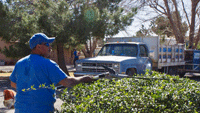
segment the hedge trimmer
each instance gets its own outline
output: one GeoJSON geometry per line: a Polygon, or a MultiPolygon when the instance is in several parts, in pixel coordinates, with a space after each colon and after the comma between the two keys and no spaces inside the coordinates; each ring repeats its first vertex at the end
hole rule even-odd
{"type": "MultiPolygon", "coordinates": [[[[121,74],[115,73],[117,72],[113,69],[103,65],[102,67],[106,70],[109,71],[95,76],[94,75],[94,79],[104,78],[102,77],[107,78],[132,78],[139,79],[154,80],[169,80],[171,79],[163,78],[153,78],[155,77],[151,78],[138,77],[134,76],[129,76],[125,74],[121,74]]],[[[172,79],[174,81],[178,81],[176,79],[172,79]]]]}
{"type": "MultiPolygon", "coordinates": [[[[169,81],[170,80],[177,81],[177,79],[173,79],[163,78],[154,78],[156,77],[149,78],[141,77],[131,76],[124,74],[119,74],[113,69],[106,66],[102,65],[103,68],[109,72],[106,72],[93,76],[93,79],[97,80],[101,78],[110,78],[108,79],[117,78],[131,78],[138,79],[153,80],[168,80],[169,81]]],[[[57,87],[55,88],[57,89],[66,88],[63,86],[59,86],[57,87]]],[[[68,92],[70,89],[72,88],[68,88],[68,92]]]]}

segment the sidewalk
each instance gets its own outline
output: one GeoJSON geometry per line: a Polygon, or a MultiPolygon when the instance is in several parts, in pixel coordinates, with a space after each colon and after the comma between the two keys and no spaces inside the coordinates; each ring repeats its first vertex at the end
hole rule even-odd
{"type": "MultiPolygon", "coordinates": [[[[14,69],[14,65],[10,66],[0,66],[0,73],[3,71],[4,72],[12,72],[14,69]]],[[[69,72],[75,72],[76,70],[73,65],[66,65],[67,68],[69,72]]],[[[5,74],[0,74],[0,79],[1,80],[9,79],[9,76],[11,75],[5,74]]]]}
{"type": "MultiPolygon", "coordinates": [[[[14,65],[9,65],[11,66],[0,66],[0,71],[5,71],[6,72],[13,71],[14,67],[14,65]]],[[[73,65],[66,65],[66,66],[69,72],[70,71],[75,71],[75,67],[74,69],[73,65]]]]}

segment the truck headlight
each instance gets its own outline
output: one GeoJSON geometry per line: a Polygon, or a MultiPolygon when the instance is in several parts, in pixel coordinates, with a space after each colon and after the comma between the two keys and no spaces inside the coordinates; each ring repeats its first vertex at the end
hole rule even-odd
{"type": "Polygon", "coordinates": [[[151,70],[152,66],[150,62],[149,61],[146,65],[146,69],[151,70]]]}
{"type": "Polygon", "coordinates": [[[117,68],[118,69],[119,68],[119,64],[113,64],[113,68],[117,68]]]}
{"type": "Polygon", "coordinates": [[[120,65],[118,63],[114,63],[113,65],[112,63],[112,67],[118,74],[119,72],[120,65]]]}

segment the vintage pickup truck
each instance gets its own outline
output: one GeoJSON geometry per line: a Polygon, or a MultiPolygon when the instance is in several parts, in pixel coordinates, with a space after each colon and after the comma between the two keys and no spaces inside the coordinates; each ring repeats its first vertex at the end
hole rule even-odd
{"type": "Polygon", "coordinates": [[[149,56],[149,52],[148,48],[146,44],[142,42],[111,42],[113,43],[108,43],[103,46],[96,57],[91,58],[81,59],[76,61],[76,71],[74,74],[74,76],[88,75],[96,75],[107,71],[101,66],[103,65],[113,69],[119,74],[126,74],[130,76],[132,76],[136,74],[144,74],[146,70],[146,69],[151,70],[152,68],[152,62],[149,56]]]}

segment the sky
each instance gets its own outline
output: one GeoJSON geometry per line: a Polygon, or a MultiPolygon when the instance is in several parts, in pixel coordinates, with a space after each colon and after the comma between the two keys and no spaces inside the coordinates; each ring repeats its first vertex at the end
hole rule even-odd
{"type": "MultiPolygon", "coordinates": [[[[134,20],[131,26],[128,26],[126,29],[126,31],[122,31],[116,35],[112,37],[130,37],[137,34],[135,33],[140,30],[143,24],[145,28],[148,28],[150,24],[150,21],[146,21],[148,20],[156,16],[157,16],[157,12],[156,14],[155,12],[152,8],[146,7],[146,8],[139,10],[139,12],[134,16],[134,20]]],[[[185,5],[185,8],[187,12],[190,12],[190,8],[191,8],[190,4],[191,4],[190,0],[183,0],[185,5]]],[[[187,19],[183,18],[182,17],[183,21],[187,21],[185,20],[187,19]]],[[[179,5],[181,4],[180,1],[181,0],[176,0],[179,1],[179,5]]],[[[179,7],[180,8],[183,6],[179,7]]],[[[153,35],[155,35],[154,33],[153,35]]]]}
{"type": "Polygon", "coordinates": [[[147,20],[151,18],[152,18],[158,14],[154,13],[153,14],[153,10],[149,8],[141,10],[133,17],[134,20],[131,25],[127,27],[125,31],[121,31],[120,33],[114,36],[115,37],[130,37],[137,34],[135,33],[140,30],[143,24],[145,27],[145,28],[149,28],[148,27],[150,23],[150,21],[145,21],[147,20]],[[148,9],[148,13],[147,11],[148,9]]]}

